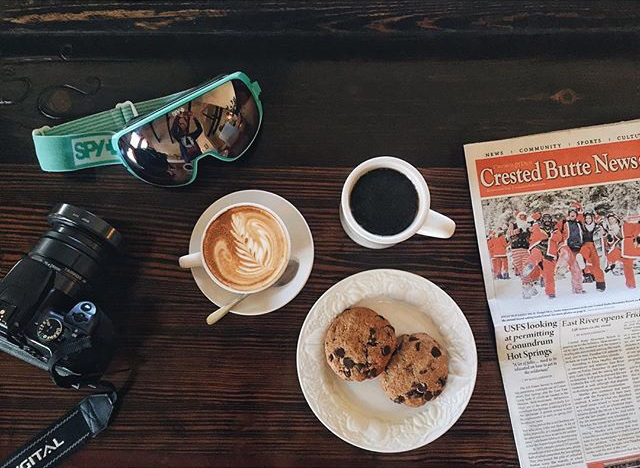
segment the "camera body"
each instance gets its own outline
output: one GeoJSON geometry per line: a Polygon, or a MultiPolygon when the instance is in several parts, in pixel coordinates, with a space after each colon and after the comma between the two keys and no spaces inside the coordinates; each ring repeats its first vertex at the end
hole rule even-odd
{"type": "Polygon", "coordinates": [[[94,285],[103,275],[105,268],[120,250],[123,239],[117,231],[98,217],[84,210],[65,204],[55,206],[48,218],[53,227],[44,234],[34,248],[13,267],[0,283],[0,349],[50,373],[56,385],[65,387],[96,383],[107,368],[115,350],[116,336],[111,320],[90,300],[94,285]]]}

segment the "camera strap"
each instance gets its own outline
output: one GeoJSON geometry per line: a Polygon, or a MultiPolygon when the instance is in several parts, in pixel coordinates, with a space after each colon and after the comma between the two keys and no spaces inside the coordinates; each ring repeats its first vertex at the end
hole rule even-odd
{"type": "Polygon", "coordinates": [[[108,426],[118,396],[114,389],[106,392],[93,394],[83,399],[77,406],[7,458],[2,464],[0,468],[50,468],[69,456],[102,431],[108,426]]]}
{"type": "Polygon", "coordinates": [[[60,387],[67,388],[85,383],[90,383],[94,380],[99,379],[99,375],[90,374],[81,376],[75,374],[67,375],[63,375],[58,372],[57,367],[58,363],[65,360],[69,355],[91,347],[91,338],[87,336],[78,340],[70,342],[60,347],[53,352],[49,360],[48,370],[55,384],[60,387]]]}

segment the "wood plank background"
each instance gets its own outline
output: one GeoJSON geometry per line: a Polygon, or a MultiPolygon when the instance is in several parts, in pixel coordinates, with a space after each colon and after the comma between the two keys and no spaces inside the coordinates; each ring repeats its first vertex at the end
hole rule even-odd
{"type": "MultiPolygon", "coordinates": [[[[66,466],[408,466],[519,466],[495,352],[494,338],[482,282],[462,148],[464,143],[637,118],[640,101],[637,73],[640,6],[633,2],[326,2],[199,2],[31,1],[20,3],[0,1],[0,277],[29,249],[47,226],[45,216],[52,205],[62,200],[87,208],[116,225],[128,241],[127,253],[96,299],[121,328],[123,341],[113,368],[134,367],[134,382],[112,427],[67,461],[66,466]],[[294,358],[298,332],[309,308],[328,287],[355,272],[378,267],[398,268],[425,276],[444,288],[462,308],[475,334],[479,359],[478,383],[467,410],[451,430],[428,447],[401,454],[374,454],[349,446],[327,431],[308,408],[298,384],[294,358]],[[172,190],[148,186],[116,166],[60,175],[42,173],[35,162],[30,130],[105,109],[125,100],[142,100],[185,89],[219,73],[241,69],[261,82],[265,108],[264,128],[252,151],[235,164],[203,160],[195,184],[172,190]],[[186,272],[177,268],[177,258],[186,251],[191,228],[202,211],[221,195],[250,187],[273,191],[292,201],[306,217],[315,238],[316,260],[308,285],[294,301],[277,312],[260,317],[229,316],[212,328],[203,324],[212,307],[186,272]],[[395,154],[420,167],[430,185],[435,209],[455,219],[458,227],[452,240],[413,238],[396,247],[374,252],[356,246],[341,230],[337,210],[342,182],[355,164],[379,154],[395,154]]],[[[76,404],[77,393],[54,388],[44,373],[3,354],[0,361],[0,459],[76,404]]]]}

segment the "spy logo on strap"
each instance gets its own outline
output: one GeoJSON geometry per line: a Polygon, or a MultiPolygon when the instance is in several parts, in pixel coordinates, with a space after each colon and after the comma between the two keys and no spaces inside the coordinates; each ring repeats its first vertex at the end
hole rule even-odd
{"type": "Polygon", "coordinates": [[[106,135],[102,138],[88,137],[76,138],[71,140],[71,145],[73,150],[74,162],[76,169],[81,167],[107,161],[119,161],[118,151],[112,146],[111,139],[111,135],[106,135]]]}

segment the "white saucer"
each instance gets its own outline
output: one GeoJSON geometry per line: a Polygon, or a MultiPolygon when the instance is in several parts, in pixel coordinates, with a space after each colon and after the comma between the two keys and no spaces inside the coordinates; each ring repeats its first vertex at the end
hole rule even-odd
{"type": "Polygon", "coordinates": [[[297,347],[297,372],[303,393],[311,409],[321,422],[338,437],[355,446],[377,452],[402,452],[426,445],[445,433],[459,418],[468,404],[474,388],[477,371],[477,359],[475,341],[467,320],[458,306],[443,290],[425,278],[401,270],[380,269],[366,271],[353,275],[337,283],[323,294],[310,310],[301,329],[297,347]],[[397,335],[408,333],[425,332],[431,335],[449,352],[449,376],[442,394],[417,409],[392,402],[382,390],[379,378],[360,382],[347,382],[338,377],[327,364],[324,351],[324,337],[331,320],[346,308],[355,305],[369,307],[384,316],[395,328],[397,335]]]}
{"type": "MultiPolygon", "coordinates": [[[[261,204],[272,210],[283,220],[290,234],[291,246],[291,260],[295,259],[300,263],[297,272],[292,280],[285,285],[278,287],[272,287],[248,297],[233,308],[230,312],[242,315],[260,315],[279,309],[295,298],[305,285],[310,275],[314,260],[314,245],[311,232],[305,219],[295,206],[285,199],[273,193],[259,190],[246,190],[232,193],[220,198],[206,209],[196,223],[191,236],[189,248],[189,253],[197,252],[200,246],[199,241],[208,222],[216,213],[227,206],[238,203],[256,203],[261,204]]],[[[221,306],[231,301],[237,295],[223,289],[212,281],[202,267],[191,268],[192,274],[196,283],[204,295],[216,305],[221,306]]]]}

